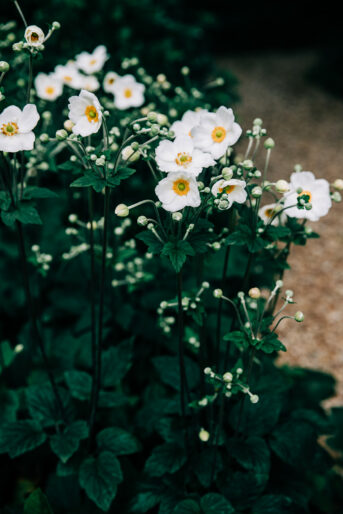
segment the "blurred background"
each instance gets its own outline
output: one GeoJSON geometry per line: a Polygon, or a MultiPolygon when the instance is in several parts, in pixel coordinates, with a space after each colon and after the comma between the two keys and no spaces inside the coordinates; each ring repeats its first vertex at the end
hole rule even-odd
{"type": "MultiPolygon", "coordinates": [[[[342,162],[343,112],[343,44],[338,13],[328,2],[317,5],[304,2],[237,2],[221,0],[210,2],[175,0],[44,0],[26,0],[20,3],[29,22],[45,27],[48,22],[60,21],[62,28],[49,42],[49,58],[42,61],[41,70],[51,71],[55,65],[64,62],[82,50],[91,50],[99,44],[105,44],[111,55],[111,67],[116,70],[123,57],[138,56],[149,73],[165,73],[174,84],[181,81],[180,68],[185,65],[191,67],[191,79],[205,82],[220,73],[225,79],[226,92],[244,129],[250,128],[253,119],[261,116],[269,134],[277,142],[271,161],[271,179],[288,178],[296,163],[331,182],[336,178],[343,178],[342,162]]],[[[280,361],[333,372],[338,380],[337,396],[330,403],[343,404],[343,276],[342,255],[343,251],[342,204],[337,206],[313,228],[321,234],[321,241],[311,240],[305,248],[297,247],[291,254],[292,271],[285,274],[286,287],[294,290],[298,303],[296,307],[305,313],[305,324],[297,326],[289,320],[282,326],[281,335],[289,351],[280,361]]],[[[20,22],[12,2],[8,1],[1,4],[0,22],[16,19],[20,22]]]]}

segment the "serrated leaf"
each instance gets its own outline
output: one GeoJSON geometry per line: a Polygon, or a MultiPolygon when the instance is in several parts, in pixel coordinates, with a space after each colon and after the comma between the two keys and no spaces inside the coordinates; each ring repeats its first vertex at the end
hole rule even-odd
{"type": "Polygon", "coordinates": [[[88,172],[85,175],[73,181],[70,185],[70,187],[93,187],[93,189],[97,192],[101,192],[106,185],[106,180],[98,175],[88,172]]]}
{"type": "Polygon", "coordinates": [[[120,407],[128,403],[128,398],[122,392],[118,391],[100,391],[99,396],[99,407],[104,408],[109,408],[120,407]]]}
{"type": "MultiPolygon", "coordinates": [[[[259,437],[252,436],[245,440],[239,439],[232,439],[229,441],[228,448],[229,454],[233,456],[239,463],[244,468],[249,471],[253,471],[258,478],[261,475],[266,475],[268,478],[270,466],[270,451],[265,441],[259,437]]],[[[260,477],[264,480],[267,477],[260,477]]]]}
{"type": "Polygon", "coordinates": [[[97,435],[96,439],[98,447],[101,451],[108,451],[113,453],[117,455],[122,455],[135,453],[140,450],[140,444],[138,440],[131,434],[125,430],[118,427],[110,427],[103,430],[97,435]]]}
{"type": "Polygon", "coordinates": [[[201,511],[199,506],[198,503],[191,499],[186,499],[177,504],[177,505],[173,511],[173,514],[201,514],[201,511]]]}
{"type": "Polygon", "coordinates": [[[8,210],[11,204],[11,198],[8,192],[6,191],[0,191],[0,209],[6,211],[8,210]]]}
{"type": "Polygon", "coordinates": [[[73,454],[78,450],[81,440],[88,438],[88,426],[86,422],[82,420],[79,420],[66,427],[63,432],[55,434],[50,437],[50,445],[53,452],[60,458],[63,463],[66,463],[73,454]]]}
{"type": "MultiPolygon", "coordinates": [[[[32,418],[41,423],[45,427],[54,426],[57,422],[61,420],[61,414],[59,411],[59,405],[53,390],[50,384],[40,384],[42,385],[32,386],[26,390],[26,396],[28,409],[32,418]]],[[[68,391],[62,388],[57,388],[64,408],[64,414],[69,414],[70,410],[69,395],[68,391]]]]}
{"type": "Polygon", "coordinates": [[[265,495],[258,499],[252,510],[252,514],[284,514],[289,513],[289,505],[293,502],[291,502],[290,498],[283,496],[275,495],[269,494],[271,495],[265,495]]]}
{"type": "Polygon", "coordinates": [[[282,425],[277,427],[273,432],[270,439],[270,445],[272,449],[278,456],[281,460],[292,466],[303,468],[304,467],[308,467],[310,462],[311,462],[317,448],[317,437],[316,430],[309,424],[296,420],[291,420],[286,422],[282,425]]]}
{"type": "Polygon", "coordinates": [[[47,436],[43,431],[41,426],[37,421],[29,420],[21,420],[2,424],[0,428],[0,453],[8,453],[12,459],[13,458],[23,454],[41,445],[45,442],[47,436]]]}
{"type": "Polygon", "coordinates": [[[172,443],[165,443],[165,444],[155,447],[151,455],[147,460],[145,466],[145,471],[151,476],[160,477],[167,473],[173,474],[181,468],[185,463],[187,459],[185,449],[176,444],[172,443]]]}
{"type": "Polygon", "coordinates": [[[163,247],[163,243],[157,239],[155,235],[151,232],[151,231],[147,230],[140,233],[136,236],[136,238],[144,242],[148,247],[148,251],[151,253],[155,254],[159,254],[161,251],[163,247]]]}
{"type": "Polygon", "coordinates": [[[46,497],[40,489],[37,489],[31,493],[29,497],[25,500],[24,507],[24,514],[53,514],[53,512],[46,497]]]}
{"type": "Polygon", "coordinates": [[[205,514],[234,514],[234,509],[230,502],[223,496],[219,494],[215,493],[209,493],[201,498],[200,503],[202,510],[205,514]]]}
{"type": "Polygon", "coordinates": [[[72,397],[81,400],[88,400],[90,396],[92,387],[92,378],[90,374],[86,372],[82,371],[74,370],[66,371],[64,375],[72,397]]]}
{"type": "Polygon", "coordinates": [[[54,192],[47,188],[34,186],[30,186],[25,188],[23,194],[23,198],[29,200],[33,198],[56,198],[59,196],[54,192]]]}
{"type": "Polygon", "coordinates": [[[174,241],[170,241],[165,244],[162,249],[161,255],[169,258],[171,263],[177,273],[180,271],[188,256],[194,256],[195,252],[192,247],[187,241],[181,240],[174,241]]]}
{"type": "Polygon", "coordinates": [[[132,356],[133,338],[124,341],[118,345],[110,348],[103,352],[102,361],[102,385],[105,387],[113,387],[120,382],[132,365],[132,356]]]}
{"type": "Polygon", "coordinates": [[[13,226],[17,218],[17,210],[6,211],[2,210],[1,213],[1,218],[3,222],[5,225],[10,227],[13,226]]]}
{"type": "Polygon", "coordinates": [[[42,221],[36,208],[29,204],[24,203],[20,203],[17,209],[16,217],[21,223],[26,224],[42,224],[42,221]]]}
{"type": "MultiPolygon", "coordinates": [[[[179,392],[180,389],[180,374],[179,361],[177,357],[169,356],[160,356],[152,359],[153,364],[160,377],[161,381],[179,392]]],[[[199,367],[190,359],[186,356],[185,361],[186,374],[188,383],[190,390],[196,387],[199,383],[200,377],[199,367]]]]}
{"type": "Polygon", "coordinates": [[[145,513],[156,506],[161,500],[161,494],[158,494],[154,491],[145,491],[147,492],[142,492],[137,495],[132,501],[131,506],[131,512],[145,513]]]}
{"type": "Polygon", "coordinates": [[[116,495],[118,485],[122,480],[122,472],[119,462],[111,452],[106,452],[106,451],[99,454],[97,458],[91,457],[84,460],[80,467],[79,478],[80,486],[85,490],[88,497],[101,509],[106,512],[110,507],[112,502],[116,495]]]}

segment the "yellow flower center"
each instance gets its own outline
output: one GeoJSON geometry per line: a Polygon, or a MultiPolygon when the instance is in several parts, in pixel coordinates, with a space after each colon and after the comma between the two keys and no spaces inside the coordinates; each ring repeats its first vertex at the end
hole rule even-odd
{"type": "Polygon", "coordinates": [[[108,84],[110,84],[110,85],[114,83],[115,81],[115,79],[113,78],[109,78],[108,80],[108,84]]]}
{"type": "Polygon", "coordinates": [[[175,160],[176,164],[185,168],[189,167],[188,166],[192,161],[192,157],[187,153],[183,152],[179,152],[177,155],[177,157],[175,160]]]}
{"type": "Polygon", "coordinates": [[[7,136],[11,136],[15,135],[18,131],[19,129],[17,123],[13,122],[7,122],[9,123],[4,123],[1,128],[2,133],[7,136]]]}
{"type": "Polygon", "coordinates": [[[190,189],[189,183],[187,180],[183,179],[179,179],[173,182],[173,189],[176,194],[182,196],[187,195],[190,189]]]}
{"type": "Polygon", "coordinates": [[[47,86],[45,89],[46,94],[51,95],[53,94],[55,90],[54,87],[50,86],[47,86]]]}
{"type": "Polygon", "coordinates": [[[275,212],[275,210],[271,208],[269,208],[265,210],[265,216],[269,218],[272,218],[274,216],[275,212]]]}
{"type": "Polygon", "coordinates": [[[226,131],[224,127],[218,126],[214,128],[211,135],[212,139],[215,143],[219,143],[223,141],[225,139],[226,135],[226,131]]]}
{"type": "Polygon", "coordinates": [[[304,197],[308,197],[306,199],[308,203],[310,203],[312,199],[312,195],[310,191],[305,191],[307,190],[303,191],[299,194],[298,193],[298,198],[304,197]]]}
{"type": "Polygon", "coordinates": [[[219,188],[219,193],[223,193],[223,192],[227,194],[229,194],[234,190],[236,186],[234,185],[229,185],[223,188],[219,188]]]}
{"type": "Polygon", "coordinates": [[[98,122],[99,118],[97,109],[92,105],[90,105],[86,107],[85,114],[86,115],[89,122],[98,122]]]}
{"type": "Polygon", "coordinates": [[[39,40],[39,36],[36,32],[32,32],[30,38],[32,42],[37,42],[39,40]]]}
{"type": "Polygon", "coordinates": [[[125,89],[124,91],[124,95],[126,98],[130,98],[132,95],[132,90],[128,88],[129,89],[125,89]]]}
{"type": "Polygon", "coordinates": [[[64,80],[68,82],[71,82],[72,81],[72,77],[67,75],[68,76],[64,76],[64,80]]]}
{"type": "Polygon", "coordinates": [[[96,62],[96,59],[92,59],[91,61],[90,59],[90,65],[92,65],[96,64],[97,60],[96,62]]]}

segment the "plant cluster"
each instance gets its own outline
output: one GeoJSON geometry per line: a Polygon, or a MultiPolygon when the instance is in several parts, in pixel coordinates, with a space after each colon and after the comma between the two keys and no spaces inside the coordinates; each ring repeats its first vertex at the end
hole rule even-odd
{"type": "Polygon", "coordinates": [[[193,85],[189,67],[182,68],[184,84],[175,88],[164,74],[150,76],[136,58],[122,60],[121,70],[110,69],[111,59],[105,46],[99,45],[92,53],[84,52],[44,74],[37,70],[48,39],[60,25],[54,21],[47,35],[39,26],[28,25],[18,3],[14,2],[25,25],[24,39],[14,43],[15,63],[28,61],[27,87],[18,89],[14,103],[5,83],[12,72],[8,63],[0,61],[2,109],[0,115],[1,191],[2,317],[0,356],[0,403],[1,503],[5,514],[126,512],[172,514],[227,514],[338,513],[342,499],[339,475],[335,471],[337,455],[326,448],[342,449],[341,409],[328,416],[319,403],[334,393],[334,378],[319,372],[275,366],[275,356],[286,349],[278,336],[278,325],[288,319],[301,324],[305,315],[295,307],[295,293],[284,288],[283,276],[292,247],[319,236],[308,224],[327,214],[343,188],[340,178],[332,184],[297,165],[288,180],[270,181],[268,170],[274,144],[259,118],[244,133],[231,108],[210,104],[206,90],[223,84],[216,79],[201,89],[193,85]],[[242,136],[247,140],[245,155],[235,153],[235,145],[242,136]]]}

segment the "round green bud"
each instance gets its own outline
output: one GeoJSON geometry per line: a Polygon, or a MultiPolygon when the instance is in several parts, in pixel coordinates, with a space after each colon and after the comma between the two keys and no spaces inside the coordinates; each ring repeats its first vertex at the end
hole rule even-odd
{"type": "Polygon", "coordinates": [[[65,140],[68,136],[68,134],[66,130],[65,129],[61,129],[56,131],[56,139],[60,141],[61,141],[65,140]]]}
{"type": "Polygon", "coordinates": [[[273,139],[272,138],[268,138],[264,143],[264,147],[267,149],[273,149],[275,147],[275,143],[273,139]]]}
{"type": "Polygon", "coordinates": [[[123,204],[119,204],[116,208],[114,212],[115,212],[115,216],[116,215],[119,217],[127,217],[129,214],[129,209],[127,205],[123,204]]]}
{"type": "Polygon", "coordinates": [[[251,395],[250,398],[250,402],[254,404],[258,403],[259,400],[259,396],[257,395],[251,395]]]}
{"type": "Polygon", "coordinates": [[[295,321],[299,322],[303,322],[304,320],[304,315],[301,311],[297,311],[294,316],[295,321]]]}
{"type": "Polygon", "coordinates": [[[189,75],[190,71],[189,67],[187,66],[183,66],[181,69],[181,74],[185,76],[189,75]]]}
{"type": "Polygon", "coordinates": [[[229,180],[231,179],[233,175],[233,171],[232,169],[228,167],[224,167],[222,170],[222,175],[225,180],[229,180]]]}
{"type": "Polygon", "coordinates": [[[280,193],[284,193],[288,192],[290,188],[288,182],[285,180],[280,179],[275,183],[275,187],[276,191],[280,193]]]}
{"type": "Polygon", "coordinates": [[[256,118],[255,120],[254,118],[253,125],[258,126],[262,126],[263,122],[264,121],[260,118],[256,118]]]}
{"type": "Polygon", "coordinates": [[[49,141],[49,135],[46,133],[42,133],[39,137],[40,141],[43,143],[45,143],[49,141]]]}
{"type": "Polygon", "coordinates": [[[338,190],[343,190],[343,179],[336,179],[333,183],[333,187],[338,190]]]}
{"type": "Polygon", "coordinates": [[[4,61],[0,61],[0,72],[2,73],[6,73],[10,68],[10,66],[8,62],[4,61]]]}
{"type": "Polygon", "coordinates": [[[254,197],[252,198],[257,198],[262,196],[262,192],[263,192],[261,187],[260,186],[256,186],[252,189],[251,194],[254,197]]]}
{"type": "Polygon", "coordinates": [[[296,164],[294,167],[294,171],[296,172],[300,172],[302,171],[302,167],[301,164],[296,164]]]}
{"type": "Polygon", "coordinates": [[[52,24],[52,28],[55,30],[59,30],[61,26],[59,22],[58,21],[54,21],[52,24]]]}
{"type": "Polygon", "coordinates": [[[216,298],[221,298],[223,295],[223,291],[220,289],[215,289],[213,292],[213,296],[216,298]]]}
{"type": "Polygon", "coordinates": [[[172,219],[177,222],[180,222],[181,221],[183,216],[181,212],[174,212],[172,215],[172,219]]]}
{"type": "Polygon", "coordinates": [[[137,221],[138,225],[142,226],[146,226],[148,222],[148,221],[147,217],[142,215],[137,218],[137,221]]]}
{"type": "Polygon", "coordinates": [[[147,116],[148,120],[148,121],[153,122],[155,122],[157,118],[157,114],[154,112],[149,112],[147,116]]]}
{"type": "Polygon", "coordinates": [[[335,193],[332,193],[331,197],[333,201],[338,203],[341,202],[342,198],[341,194],[337,191],[333,192],[335,193]]]}

